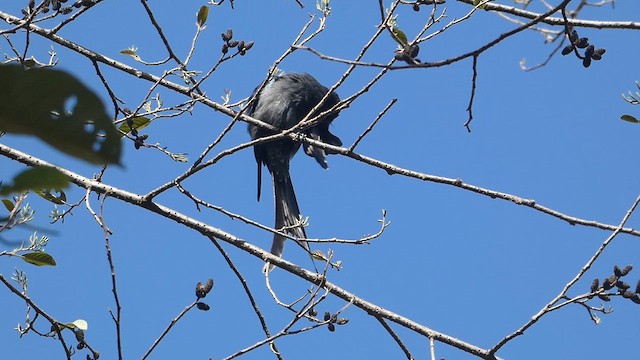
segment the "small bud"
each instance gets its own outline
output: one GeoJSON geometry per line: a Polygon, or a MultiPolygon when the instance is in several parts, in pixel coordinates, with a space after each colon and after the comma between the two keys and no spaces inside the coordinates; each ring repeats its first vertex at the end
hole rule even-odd
{"type": "MultiPolygon", "coordinates": [[[[592,44],[588,46],[585,51],[585,57],[591,57],[594,52],[595,48],[592,44]]],[[[619,267],[618,270],[619,271],[620,271],[619,267]]],[[[616,275],[619,276],[621,275],[616,275]]],[[[617,266],[616,267],[617,269],[617,266]]]]}
{"type": "Polygon", "coordinates": [[[313,307],[308,310],[308,315],[313,316],[311,317],[315,317],[317,314],[317,312],[314,307],[313,307]]]}
{"type": "Polygon", "coordinates": [[[211,291],[214,283],[212,278],[209,278],[207,281],[206,285],[205,283],[205,290],[208,294],[211,291]]]}
{"type": "Polygon", "coordinates": [[[583,60],[583,65],[586,69],[587,68],[591,65],[591,57],[585,57],[583,60]]]}
{"type": "Polygon", "coordinates": [[[229,47],[227,44],[228,43],[224,43],[221,50],[223,54],[227,54],[229,47]]]}
{"type": "Polygon", "coordinates": [[[418,12],[420,11],[420,7],[418,3],[417,2],[413,4],[412,7],[414,11],[418,12]]]}
{"type": "Polygon", "coordinates": [[[417,44],[408,47],[408,55],[413,58],[417,57],[419,53],[419,47],[417,44]]]}
{"type": "Polygon", "coordinates": [[[202,298],[206,296],[206,292],[204,290],[204,285],[200,282],[198,282],[196,286],[195,293],[197,298],[202,298]]]}
{"type": "Polygon", "coordinates": [[[76,339],[79,343],[85,342],[84,341],[84,331],[80,329],[75,329],[74,332],[76,339]]]}
{"type": "Polygon", "coordinates": [[[639,304],[640,304],[640,296],[639,294],[635,294],[631,299],[634,303],[639,304]]]}
{"type": "Polygon", "coordinates": [[[626,291],[622,293],[622,297],[625,298],[629,299],[633,298],[636,294],[634,292],[630,291],[626,291]]]}
{"type": "MultiPolygon", "coordinates": [[[[626,265],[621,271],[621,275],[619,276],[624,276],[628,274],[633,268],[633,266],[631,265],[626,265]]],[[[595,50],[594,53],[595,55],[595,50]]]]}
{"type": "Polygon", "coordinates": [[[200,282],[197,283],[195,292],[198,299],[206,297],[206,296],[211,290],[213,286],[213,280],[210,278],[205,285],[200,282]]]}
{"type": "Polygon", "coordinates": [[[226,33],[226,38],[227,36],[228,40],[231,40],[233,37],[233,30],[230,28],[229,27],[226,33]]]}
{"type": "Polygon", "coordinates": [[[336,324],[339,325],[344,325],[348,323],[349,319],[345,318],[341,318],[337,320],[336,324]]]}
{"type": "Polygon", "coordinates": [[[562,53],[562,55],[567,55],[574,51],[574,46],[571,44],[563,48],[562,53]]]}
{"type": "Polygon", "coordinates": [[[578,40],[579,36],[576,30],[574,29],[575,30],[571,30],[571,32],[569,34],[569,38],[571,42],[576,42],[578,40]]]}
{"type": "Polygon", "coordinates": [[[596,292],[599,287],[599,279],[597,278],[595,279],[594,279],[592,283],[590,288],[590,292],[596,292]]]}
{"type": "Polygon", "coordinates": [[[254,43],[254,41],[250,41],[246,43],[245,42],[244,49],[245,50],[249,50],[253,47],[254,43]]]}
{"type": "Polygon", "coordinates": [[[581,49],[585,48],[589,46],[588,38],[581,38],[577,40],[575,44],[576,47],[581,49]]]}
{"type": "Polygon", "coordinates": [[[329,321],[331,319],[331,315],[329,311],[326,311],[324,314],[324,321],[329,321]]]}
{"type": "Polygon", "coordinates": [[[628,283],[621,281],[617,281],[616,284],[616,286],[618,289],[625,290],[629,289],[631,287],[628,283]]]}
{"type": "Polygon", "coordinates": [[[238,44],[240,42],[233,40],[228,42],[228,46],[231,48],[235,48],[238,44]]]}
{"type": "Polygon", "coordinates": [[[599,294],[598,297],[602,300],[606,302],[610,301],[610,297],[607,295],[603,294],[599,294]]]}
{"type": "Polygon", "coordinates": [[[210,310],[210,306],[208,304],[201,302],[197,302],[196,305],[199,310],[206,311],[210,310]]]}
{"type": "Polygon", "coordinates": [[[335,325],[333,323],[329,323],[328,325],[328,329],[330,332],[334,332],[335,330],[335,325]]]}

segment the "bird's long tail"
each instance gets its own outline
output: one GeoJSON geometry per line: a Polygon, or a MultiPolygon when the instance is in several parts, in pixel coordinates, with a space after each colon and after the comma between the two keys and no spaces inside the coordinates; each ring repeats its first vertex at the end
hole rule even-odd
{"type": "MultiPolygon", "coordinates": [[[[287,233],[295,238],[306,239],[306,234],[304,228],[300,223],[300,212],[291,179],[287,171],[279,172],[277,171],[272,173],[275,198],[275,229],[287,233]]],[[[281,256],[284,249],[285,242],[287,238],[281,235],[274,234],[271,253],[277,256],[281,256]]],[[[309,247],[306,242],[301,243],[309,251],[309,247]]]]}

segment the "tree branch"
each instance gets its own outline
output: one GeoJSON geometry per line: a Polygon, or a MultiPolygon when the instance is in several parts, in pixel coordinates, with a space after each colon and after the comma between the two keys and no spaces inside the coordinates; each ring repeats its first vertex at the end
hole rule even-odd
{"type": "Polygon", "coordinates": [[[60,168],[42,160],[0,144],[0,154],[12,159],[30,166],[41,166],[55,168],[69,177],[71,182],[81,187],[128,203],[143,208],[194,230],[208,237],[213,237],[226,242],[260,259],[264,262],[268,262],[294,275],[314,284],[321,284],[325,290],[363,310],[370,315],[381,317],[396,323],[412,331],[479,357],[490,359],[488,351],[453,337],[429,328],[410,319],[383,308],[355,295],[328,281],[321,275],[302,268],[242,239],[224,231],[187,216],[175,210],[151,201],[144,201],[143,196],[133,193],[87,178],[68,170],[60,168]]]}
{"type": "MultiPolygon", "coordinates": [[[[632,29],[636,30],[640,29],[640,22],[630,21],[598,21],[574,19],[569,19],[568,24],[575,27],[579,27],[603,29],[632,29]]],[[[498,4],[492,2],[488,2],[483,10],[501,12],[529,19],[536,19],[542,15],[539,13],[523,10],[515,7],[498,4]]],[[[541,22],[550,25],[558,25],[563,26],[566,22],[560,17],[545,17],[541,22]]],[[[456,1],[472,5],[473,5],[473,0],[458,0],[456,1]]]]}

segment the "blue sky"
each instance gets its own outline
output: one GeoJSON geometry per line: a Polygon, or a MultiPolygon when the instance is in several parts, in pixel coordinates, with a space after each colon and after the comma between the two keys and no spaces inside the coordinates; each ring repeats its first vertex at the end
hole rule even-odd
{"type": "MultiPolygon", "coordinates": [[[[638,112],[619,96],[635,88],[639,33],[629,30],[577,29],[594,44],[607,50],[603,60],[585,69],[575,57],[555,57],[547,66],[532,72],[522,72],[518,64],[524,58],[530,66],[544,60],[553,48],[537,32],[525,31],[487,51],[480,56],[472,133],[465,130],[472,72],[470,59],[442,68],[393,71],[339,115],[331,131],[350,145],[393,97],[399,101],[357,148],[358,152],[395,165],[526,198],[570,216],[617,225],[637,196],[638,167],[635,156],[638,126],[619,120],[619,115],[638,112]]],[[[315,246],[323,250],[332,249],[345,268],[329,273],[329,280],[361,297],[433,329],[486,349],[517,329],[549,302],[589,259],[611,232],[567,223],[538,211],[449,186],[392,175],[345,157],[331,156],[327,172],[308,157],[300,154],[292,161],[292,176],[303,215],[310,217],[308,237],[353,239],[376,231],[383,208],[392,225],[369,245],[315,246]]],[[[150,358],[220,359],[264,338],[240,284],[212,244],[199,234],[142,210],[109,198],[105,205],[105,222],[115,232],[111,238],[122,306],[123,343],[125,358],[140,358],[171,320],[193,300],[194,283],[213,277],[216,285],[206,300],[212,310],[188,312],[150,358]]],[[[59,321],[88,320],[87,340],[106,360],[115,358],[115,333],[108,310],[115,308],[102,231],[81,206],[63,224],[47,225],[51,205],[32,195],[28,200],[37,211],[36,224],[51,229],[48,251],[59,262],[56,268],[35,268],[13,258],[1,258],[0,271],[7,278],[16,266],[29,274],[29,296],[59,321]]],[[[316,9],[310,0],[303,11],[291,0],[263,2],[235,1],[235,11],[227,5],[212,7],[190,69],[205,70],[219,57],[220,33],[233,27],[235,39],[256,41],[249,54],[224,64],[201,88],[215,101],[229,89],[235,102],[247,97],[316,9]]],[[[632,347],[637,339],[638,306],[617,297],[610,304],[616,310],[595,326],[584,309],[577,304],[548,315],[497,354],[503,358],[538,359],[602,358],[614,354],[621,359],[634,359],[632,347]]],[[[104,1],[58,34],[117,60],[159,75],[165,68],[143,66],[117,52],[134,45],[145,61],[159,61],[166,55],[139,2],[104,1]]],[[[402,352],[375,320],[351,306],[342,316],[351,320],[333,333],[323,329],[281,339],[276,343],[285,358],[403,358],[402,352]]],[[[184,187],[201,198],[270,226],[274,220],[269,181],[265,176],[262,202],[255,202],[256,168],[251,148],[229,157],[184,182],[184,187]]],[[[353,59],[375,31],[380,17],[375,3],[334,1],[326,30],[309,45],[331,56],[353,59]]],[[[150,140],[195,159],[218,135],[230,119],[203,106],[196,106],[191,115],[159,120],[145,130],[150,140]]],[[[135,193],[144,194],[184,172],[191,164],[176,163],[156,150],[135,150],[132,143],[124,143],[123,168],[109,168],[103,182],[135,193]]],[[[517,26],[483,10],[470,20],[421,45],[421,61],[438,61],[474,49],[517,26]]],[[[23,319],[24,305],[4,289],[0,334],[7,359],[63,358],[58,342],[30,335],[20,339],[13,329],[23,319]]],[[[204,2],[191,0],[169,5],[154,2],[150,5],[179,56],[187,54],[195,28],[195,13],[204,2]]],[[[267,249],[271,244],[270,234],[212,211],[198,212],[190,201],[173,190],[158,197],[156,201],[267,249]]],[[[264,285],[261,261],[223,243],[251,286],[273,333],[290,320],[290,313],[274,304],[264,285]]],[[[639,239],[620,234],[569,295],[586,293],[593,278],[608,278],[614,265],[639,264],[639,239]]],[[[337,81],[347,66],[323,60],[300,50],[280,64],[285,72],[309,72],[328,87],[337,81]]],[[[63,155],[30,138],[7,135],[0,142],[89,177],[99,169],[63,155]]],[[[86,59],[56,45],[61,69],[68,70],[101,95],[112,112],[106,92],[86,59]]],[[[117,95],[133,109],[144,96],[150,84],[102,66],[117,95]]],[[[622,0],[611,7],[585,8],[580,18],[637,21],[640,3],[622,0]]],[[[277,269],[271,279],[280,296],[291,301],[305,292],[307,284],[277,269]]],[[[399,11],[398,25],[412,38],[429,15],[426,8],[416,14],[410,7],[399,11]]],[[[343,99],[361,88],[378,70],[360,67],[337,92],[343,99]]],[[[385,34],[363,60],[384,63],[392,57],[396,44],[385,34]]],[[[428,341],[394,326],[416,358],[428,358],[428,341]]],[[[245,125],[236,126],[213,153],[249,141],[245,125]]],[[[431,30],[465,14],[470,7],[452,0],[447,2],[447,18],[431,30]]],[[[437,342],[436,358],[465,359],[474,357],[437,342]]],[[[31,54],[44,61],[50,44],[32,35],[31,54]]],[[[289,243],[284,257],[309,267],[307,256],[289,243]]],[[[22,167],[0,158],[1,178],[5,180],[22,167]]],[[[317,310],[336,312],[345,303],[330,296],[317,310]]],[[[273,358],[265,346],[243,357],[251,359],[273,358]]],[[[165,90],[159,90],[166,105],[186,100],[165,90]]],[[[16,230],[5,236],[15,241],[28,237],[29,231],[16,230]]],[[[75,202],[84,192],[74,187],[67,196],[75,202]]],[[[640,277],[640,268],[627,275],[633,285],[640,277]]],[[[4,4],[0,10],[18,14],[17,6],[4,4]]],[[[638,227],[638,215],[633,215],[627,226],[638,227]]],[[[96,210],[100,202],[92,194],[92,204],[96,210]]],[[[537,1],[529,10],[540,11],[537,1]]],[[[0,51],[10,51],[2,41],[0,51]]]]}

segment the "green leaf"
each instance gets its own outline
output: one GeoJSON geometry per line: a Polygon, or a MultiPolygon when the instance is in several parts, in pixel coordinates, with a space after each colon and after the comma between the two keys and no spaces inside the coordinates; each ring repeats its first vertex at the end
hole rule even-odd
{"type": "Polygon", "coordinates": [[[393,27],[395,28],[392,28],[392,33],[394,40],[400,44],[402,46],[407,46],[408,42],[406,34],[401,30],[397,27],[393,27]]]}
{"type": "Polygon", "coordinates": [[[52,194],[51,189],[43,189],[45,190],[35,191],[36,194],[40,196],[46,200],[58,205],[61,205],[66,203],[66,195],[63,190],[59,189],[55,189],[60,194],[57,196],[52,194]]]}
{"type": "Polygon", "coordinates": [[[120,137],[106,112],[100,98],[74,77],[65,72],[48,68],[36,68],[25,71],[20,65],[1,65],[0,70],[0,84],[6,84],[0,88],[0,130],[12,133],[32,135],[37,137],[59,150],[73,156],[94,164],[104,164],[119,163],[121,152],[121,142],[120,137]]]}
{"type": "Polygon", "coordinates": [[[28,253],[21,255],[23,260],[31,264],[38,266],[43,266],[47,265],[52,266],[56,266],[56,262],[52,256],[44,252],[40,251],[28,253]]]}
{"type": "Polygon", "coordinates": [[[43,188],[48,189],[54,188],[57,189],[61,189],[67,187],[69,182],[69,178],[58,170],[50,167],[34,167],[23,171],[14,177],[12,185],[0,186],[0,195],[6,195],[12,193],[16,193],[29,190],[40,192],[43,188]]]}
{"type": "Polygon", "coordinates": [[[202,27],[206,22],[208,17],[209,9],[209,7],[207,6],[201,6],[197,14],[197,22],[198,26],[202,27]]]}
{"type": "MultiPolygon", "coordinates": [[[[150,125],[151,121],[149,118],[140,116],[139,117],[135,117],[132,119],[133,123],[133,128],[137,130],[140,130],[150,125]]],[[[131,131],[131,127],[125,122],[123,122],[118,128],[122,133],[121,132],[121,137],[123,137],[125,133],[126,134],[127,134],[131,131]]]]}
{"type": "Polygon", "coordinates": [[[640,123],[640,120],[639,120],[632,116],[627,114],[620,116],[621,121],[622,120],[627,121],[633,123],[640,123]]]}
{"type": "Polygon", "coordinates": [[[2,199],[2,203],[3,203],[5,207],[9,212],[13,211],[13,210],[15,206],[13,202],[11,200],[7,199],[2,199]]]}

